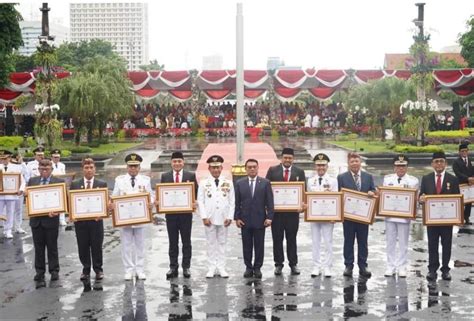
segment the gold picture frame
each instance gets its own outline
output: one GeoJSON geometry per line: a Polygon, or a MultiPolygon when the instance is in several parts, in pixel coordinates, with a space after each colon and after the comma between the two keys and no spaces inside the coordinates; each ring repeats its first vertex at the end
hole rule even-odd
{"type": "Polygon", "coordinates": [[[438,194],[436,195],[424,195],[425,200],[423,204],[423,224],[428,226],[451,225],[462,225],[464,221],[464,211],[463,194],[438,194]]]}
{"type": "Polygon", "coordinates": [[[474,202],[474,185],[465,184],[461,184],[459,185],[460,191],[460,193],[463,194],[463,198],[464,204],[469,204],[474,202]]]}
{"type": "Polygon", "coordinates": [[[343,222],[343,192],[306,192],[306,200],[307,208],[305,211],[304,220],[307,222],[343,222]],[[319,216],[318,213],[313,213],[315,209],[319,209],[319,216]],[[334,209],[335,206],[335,213],[332,215],[330,214],[334,209]]]}
{"type": "Polygon", "coordinates": [[[26,187],[26,193],[27,197],[26,201],[27,207],[27,212],[29,217],[42,216],[48,216],[50,212],[59,213],[68,212],[66,190],[66,183],[56,183],[52,184],[31,186],[26,187]]]}
{"type": "Polygon", "coordinates": [[[20,188],[21,184],[21,173],[13,173],[9,172],[11,173],[2,173],[2,175],[0,175],[2,188],[0,192],[0,195],[13,195],[17,194],[20,188]],[[13,184],[14,184],[15,188],[7,188],[8,185],[8,187],[13,184]],[[5,180],[9,180],[6,183],[5,180]]]}
{"type": "Polygon", "coordinates": [[[103,219],[108,217],[108,210],[109,194],[107,188],[97,188],[93,189],[77,189],[68,191],[68,198],[69,214],[72,221],[77,221],[94,220],[99,218],[103,219]],[[96,206],[98,201],[101,206],[96,206]]]}
{"type": "Polygon", "coordinates": [[[377,216],[411,219],[416,219],[417,209],[417,195],[418,191],[417,189],[400,187],[386,186],[378,186],[379,193],[378,212],[377,216]]]}
{"type": "Polygon", "coordinates": [[[277,212],[300,212],[303,206],[304,201],[305,189],[305,182],[301,181],[292,181],[290,182],[271,182],[272,189],[274,198],[274,210],[277,214],[277,212]]]}
{"type": "Polygon", "coordinates": [[[113,211],[112,218],[114,227],[123,227],[151,223],[152,219],[150,208],[150,193],[138,193],[136,194],[132,194],[120,196],[112,196],[111,199],[113,206],[113,211]]]}
{"type": "Polygon", "coordinates": [[[378,199],[375,197],[369,197],[367,193],[351,190],[342,187],[341,192],[343,192],[343,216],[344,220],[354,221],[355,222],[369,225],[373,223],[375,219],[375,215],[377,207],[377,203],[378,199]]]}
{"type": "Polygon", "coordinates": [[[159,203],[157,212],[160,214],[189,213],[194,212],[195,194],[195,184],[192,182],[184,182],[182,183],[160,183],[156,184],[155,188],[156,194],[156,199],[159,203]]]}

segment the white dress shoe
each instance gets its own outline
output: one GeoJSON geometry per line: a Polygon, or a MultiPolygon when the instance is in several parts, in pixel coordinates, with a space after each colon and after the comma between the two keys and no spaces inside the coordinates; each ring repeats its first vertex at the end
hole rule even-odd
{"type": "Polygon", "coordinates": [[[324,269],[324,276],[330,278],[328,277],[332,277],[332,272],[331,268],[327,267],[325,268],[324,269]]]}
{"type": "Polygon", "coordinates": [[[228,278],[229,276],[229,275],[225,269],[223,268],[219,268],[218,271],[218,275],[219,273],[220,277],[224,278],[228,278]]]}
{"type": "Polygon", "coordinates": [[[60,220],[60,224],[59,222],[60,226],[66,226],[67,224],[65,220],[60,220]]]}
{"type": "Polygon", "coordinates": [[[213,278],[215,274],[215,270],[209,270],[206,275],[206,278],[213,278]]]}
{"type": "Polygon", "coordinates": [[[21,228],[17,228],[16,233],[21,234],[26,234],[26,231],[24,230],[20,227],[21,228]]]}
{"type": "Polygon", "coordinates": [[[5,232],[5,238],[10,239],[14,238],[13,237],[12,233],[10,232],[5,232]]]}
{"type": "Polygon", "coordinates": [[[137,279],[140,280],[146,280],[146,277],[145,273],[141,272],[137,272],[137,279]]]}
{"type": "Polygon", "coordinates": [[[132,273],[127,272],[126,274],[125,272],[124,279],[124,280],[129,281],[131,281],[133,277],[132,273]]]}
{"type": "Polygon", "coordinates": [[[402,278],[403,278],[407,277],[407,271],[405,267],[400,267],[402,268],[399,268],[398,272],[398,276],[402,278]]]}
{"type": "Polygon", "coordinates": [[[320,271],[319,267],[314,267],[311,273],[312,278],[313,277],[316,277],[320,275],[320,271]]]}
{"type": "Polygon", "coordinates": [[[395,270],[393,269],[387,269],[384,274],[385,277],[391,277],[395,275],[395,270]]]}

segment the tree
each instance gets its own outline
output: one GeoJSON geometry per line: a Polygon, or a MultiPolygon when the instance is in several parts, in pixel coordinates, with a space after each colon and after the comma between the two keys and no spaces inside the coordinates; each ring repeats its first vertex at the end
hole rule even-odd
{"type": "Polygon", "coordinates": [[[160,65],[157,60],[158,59],[156,59],[149,61],[149,64],[145,65],[140,65],[139,68],[144,71],[160,71],[165,69],[165,65],[160,65]]]}
{"type": "Polygon", "coordinates": [[[24,55],[21,55],[15,52],[12,56],[13,58],[15,72],[29,72],[33,71],[34,68],[35,70],[35,55],[28,56],[24,55]]]}
{"type": "Polygon", "coordinates": [[[3,88],[9,84],[9,74],[14,71],[14,62],[12,56],[13,50],[18,49],[23,43],[19,23],[22,19],[21,14],[14,8],[15,4],[0,4],[0,88],[3,88]]]}
{"type": "Polygon", "coordinates": [[[459,35],[458,41],[462,48],[461,50],[461,54],[465,60],[467,62],[469,67],[474,67],[474,16],[470,16],[472,17],[467,21],[466,26],[468,30],[464,33],[459,35]]]}
{"type": "Polygon", "coordinates": [[[107,121],[112,120],[116,117],[124,117],[132,114],[133,95],[130,90],[131,84],[127,76],[124,62],[120,59],[109,59],[104,57],[96,56],[69,78],[61,81],[58,86],[56,93],[63,112],[72,118],[76,128],[75,139],[76,144],[79,144],[80,140],[81,131],[85,130],[87,133],[87,139],[90,144],[92,142],[94,129],[98,129],[100,139],[101,138],[107,121]]]}

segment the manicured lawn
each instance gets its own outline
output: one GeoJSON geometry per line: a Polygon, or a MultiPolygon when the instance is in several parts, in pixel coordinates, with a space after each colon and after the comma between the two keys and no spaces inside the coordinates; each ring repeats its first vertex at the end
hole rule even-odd
{"type": "MultiPolygon", "coordinates": [[[[95,147],[91,148],[92,150],[90,154],[99,155],[104,155],[117,153],[124,150],[138,146],[142,144],[141,142],[137,143],[125,142],[112,142],[114,143],[102,144],[98,147],[95,147]]],[[[61,148],[70,150],[75,147],[74,143],[70,142],[63,142],[61,148]]]]}
{"type": "MultiPolygon", "coordinates": [[[[385,142],[375,141],[371,141],[360,139],[355,140],[333,141],[326,141],[326,142],[351,151],[356,150],[359,152],[368,153],[394,153],[396,152],[390,148],[394,148],[394,143],[391,139],[385,142]]],[[[446,152],[452,153],[452,152],[456,153],[458,150],[458,144],[441,144],[436,146],[440,147],[446,152]]]]}

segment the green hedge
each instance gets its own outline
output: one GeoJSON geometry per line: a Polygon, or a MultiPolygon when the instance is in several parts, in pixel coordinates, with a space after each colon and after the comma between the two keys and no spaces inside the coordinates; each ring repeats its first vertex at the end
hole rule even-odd
{"type": "Polygon", "coordinates": [[[89,147],[85,146],[79,146],[71,148],[71,152],[74,153],[89,153],[93,150],[89,147]]]}
{"type": "MultiPolygon", "coordinates": [[[[6,149],[12,151],[12,153],[15,148],[23,147],[21,145],[23,141],[23,137],[21,136],[4,136],[0,137],[0,143],[1,149],[6,149]]],[[[29,145],[24,147],[31,147],[36,146],[36,143],[31,136],[27,140],[27,143],[29,145]]]]}
{"type": "Polygon", "coordinates": [[[469,137],[470,135],[470,131],[468,130],[453,130],[451,131],[436,131],[426,132],[426,137],[437,138],[450,138],[465,137],[469,137]]]}
{"type": "Polygon", "coordinates": [[[443,151],[443,150],[444,149],[439,146],[433,145],[422,146],[402,145],[396,145],[393,150],[398,153],[431,153],[443,151]]]}

